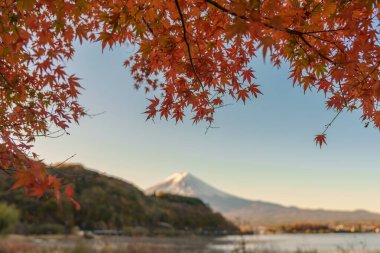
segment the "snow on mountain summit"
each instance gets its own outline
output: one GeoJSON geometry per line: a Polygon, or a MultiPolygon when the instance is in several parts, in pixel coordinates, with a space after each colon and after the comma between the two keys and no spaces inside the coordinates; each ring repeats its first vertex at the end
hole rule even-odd
{"type": "Polygon", "coordinates": [[[189,173],[187,172],[179,172],[175,173],[170,176],[164,180],[164,182],[169,181],[178,182],[182,180],[188,176],[189,176],[189,173]]]}
{"type": "Polygon", "coordinates": [[[168,177],[161,182],[149,188],[144,192],[149,195],[156,193],[162,192],[180,195],[192,197],[198,197],[198,198],[202,197],[211,196],[226,197],[229,195],[207,184],[201,180],[191,174],[187,172],[177,172],[168,177]]]}

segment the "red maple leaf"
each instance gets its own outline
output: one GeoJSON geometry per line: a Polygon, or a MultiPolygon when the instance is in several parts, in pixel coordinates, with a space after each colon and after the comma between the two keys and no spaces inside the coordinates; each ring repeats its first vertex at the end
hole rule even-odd
{"type": "Polygon", "coordinates": [[[322,133],[324,134],[319,134],[315,136],[314,141],[317,143],[315,144],[320,146],[320,148],[321,148],[323,144],[327,145],[326,140],[326,134],[322,133]]]}

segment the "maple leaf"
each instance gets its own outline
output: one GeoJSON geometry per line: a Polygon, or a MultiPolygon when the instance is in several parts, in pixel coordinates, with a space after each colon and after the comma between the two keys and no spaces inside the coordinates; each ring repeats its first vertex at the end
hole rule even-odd
{"type": "Polygon", "coordinates": [[[331,83],[324,79],[321,79],[318,84],[318,91],[323,90],[326,97],[327,92],[332,90],[331,83]]]}
{"type": "Polygon", "coordinates": [[[255,77],[252,70],[251,69],[247,69],[243,71],[242,74],[243,78],[243,82],[247,81],[246,80],[250,83],[251,83],[251,79],[255,77]]]}
{"type": "Polygon", "coordinates": [[[245,103],[247,98],[249,98],[248,91],[246,90],[239,90],[238,92],[237,90],[238,100],[241,99],[245,105],[245,103]]]}
{"type": "Polygon", "coordinates": [[[323,144],[327,145],[326,140],[326,134],[319,134],[315,136],[314,140],[317,146],[318,144],[320,147],[321,148],[323,144]]]}
{"type": "Polygon", "coordinates": [[[253,84],[252,84],[248,87],[248,91],[251,92],[252,95],[256,98],[257,98],[258,94],[264,94],[258,89],[259,85],[253,84]]]}
{"type": "Polygon", "coordinates": [[[81,207],[80,208],[80,204],[74,199],[72,197],[70,200],[73,205],[74,205],[76,210],[79,211],[81,207]]]}
{"type": "Polygon", "coordinates": [[[69,183],[66,187],[65,194],[68,199],[71,199],[74,193],[74,192],[70,184],[69,183]]]}
{"type": "Polygon", "coordinates": [[[150,105],[145,109],[148,109],[144,112],[147,114],[147,120],[154,117],[156,115],[157,111],[157,109],[156,109],[159,104],[159,99],[155,97],[156,98],[151,99],[147,99],[150,101],[150,105]]]}
{"type": "Polygon", "coordinates": [[[176,122],[181,121],[183,121],[184,113],[180,108],[176,108],[175,110],[174,108],[173,117],[174,119],[175,117],[176,122]]]}
{"type": "Polygon", "coordinates": [[[23,186],[28,185],[32,182],[34,181],[34,177],[32,173],[29,171],[19,171],[15,174],[14,179],[15,177],[16,181],[11,187],[11,190],[19,188],[23,186]]]}
{"type": "Polygon", "coordinates": [[[379,129],[380,127],[380,111],[376,111],[374,114],[374,123],[379,129]]]}
{"type": "Polygon", "coordinates": [[[74,192],[70,184],[69,183],[66,187],[65,193],[66,197],[70,200],[73,205],[75,206],[76,210],[80,210],[80,206],[78,202],[73,198],[72,197],[74,193],[74,192]]]}
{"type": "Polygon", "coordinates": [[[36,187],[29,188],[28,194],[31,196],[39,198],[43,196],[46,192],[47,188],[43,185],[39,184],[41,185],[34,186],[36,187]]]}
{"type": "Polygon", "coordinates": [[[264,36],[266,37],[261,38],[259,47],[262,47],[263,59],[265,60],[267,53],[268,49],[272,50],[273,40],[273,38],[269,36],[264,36]]]}

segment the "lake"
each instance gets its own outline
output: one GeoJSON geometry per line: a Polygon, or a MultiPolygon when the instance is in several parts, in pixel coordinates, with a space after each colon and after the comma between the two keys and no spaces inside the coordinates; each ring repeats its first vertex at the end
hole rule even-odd
{"type": "Polygon", "coordinates": [[[240,247],[244,242],[246,250],[259,250],[270,249],[276,252],[294,252],[298,249],[303,251],[308,250],[317,250],[317,252],[329,253],[336,252],[380,252],[380,234],[370,233],[362,233],[358,234],[352,233],[346,234],[292,234],[270,235],[255,235],[233,236],[228,236],[216,239],[208,245],[210,249],[219,250],[225,252],[229,252],[240,247]]]}
{"type": "Polygon", "coordinates": [[[252,253],[380,253],[380,234],[371,233],[363,234],[293,234],[271,235],[257,235],[214,237],[202,237],[198,236],[178,237],[137,237],[115,236],[99,236],[92,239],[85,239],[79,236],[56,235],[34,236],[27,236],[13,235],[5,237],[0,237],[0,252],[4,246],[19,250],[9,252],[31,252],[35,253],[58,252],[63,253],[81,252],[92,253],[97,252],[118,253],[122,252],[155,253],[239,253],[247,252],[252,253]],[[245,243],[245,251],[241,250],[242,241],[245,243]],[[23,247],[29,249],[22,251],[23,247]]]}

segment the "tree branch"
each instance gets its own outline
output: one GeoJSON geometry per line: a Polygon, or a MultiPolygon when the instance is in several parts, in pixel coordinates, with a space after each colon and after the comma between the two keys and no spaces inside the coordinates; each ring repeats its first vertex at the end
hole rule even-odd
{"type": "Polygon", "coordinates": [[[203,90],[204,88],[204,86],[197,72],[193,62],[193,58],[192,57],[190,44],[187,38],[187,32],[184,19],[181,8],[180,8],[178,0],[175,0],[175,3],[180,17],[183,31],[183,35],[189,57],[190,63],[197,80],[200,84],[203,90]]]}
{"type": "MultiPolygon", "coordinates": [[[[344,29],[340,29],[321,31],[317,31],[303,32],[287,28],[276,27],[270,24],[259,22],[266,27],[280,31],[286,32],[290,34],[296,35],[301,38],[301,39],[306,45],[312,49],[322,58],[326,60],[332,64],[336,65],[336,63],[328,57],[323,54],[316,48],[307,41],[303,36],[304,34],[306,35],[312,33],[319,33],[333,31],[343,30],[344,29]]],[[[204,0],[207,2],[222,11],[230,15],[240,18],[244,20],[248,20],[250,19],[246,16],[242,15],[238,15],[238,14],[232,11],[227,9],[213,0],[204,0]]]]}
{"type": "MultiPolygon", "coordinates": [[[[331,64],[336,65],[336,63],[328,57],[323,54],[316,48],[312,45],[304,38],[302,34],[300,35],[298,35],[305,44],[312,49],[322,58],[326,60],[331,63],[331,64]]],[[[288,28],[287,30],[289,30],[288,28]]]]}
{"type": "Polygon", "coordinates": [[[155,37],[155,35],[151,27],[144,17],[142,17],[143,22],[147,27],[151,34],[155,37]]]}
{"type": "Polygon", "coordinates": [[[12,86],[8,79],[6,78],[2,72],[0,72],[0,75],[1,77],[10,88],[12,86]]]}
{"type": "Polygon", "coordinates": [[[209,3],[215,7],[230,15],[237,17],[238,17],[244,20],[248,20],[248,17],[247,17],[243,15],[239,15],[236,13],[232,11],[227,9],[218,3],[212,0],[204,0],[209,3]]]}
{"type": "MultiPolygon", "coordinates": [[[[191,66],[197,81],[198,81],[201,87],[203,93],[205,93],[205,88],[196,70],[195,66],[193,62],[193,57],[192,57],[190,44],[187,38],[187,33],[186,26],[182,11],[179,4],[178,0],[175,0],[175,2],[181,21],[181,23],[183,31],[183,35],[189,57],[190,63],[191,66]]],[[[207,102],[214,111],[215,109],[215,108],[211,101],[210,101],[208,96],[206,93],[206,98],[205,98],[207,102]]],[[[207,134],[207,130],[212,126],[212,121],[210,121],[206,131],[207,134]]]]}

